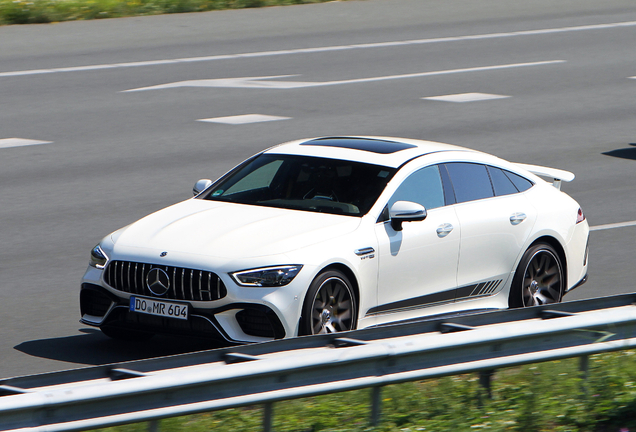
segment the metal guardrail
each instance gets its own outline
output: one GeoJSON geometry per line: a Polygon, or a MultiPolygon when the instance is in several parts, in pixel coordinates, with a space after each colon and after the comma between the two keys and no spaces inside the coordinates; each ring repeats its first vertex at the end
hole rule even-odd
{"type": "MultiPolygon", "coordinates": [[[[623,295],[523,309],[483,313],[467,316],[444,318],[330,335],[306,337],[149,360],[25,377],[12,378],[0,381],[0,421],[0,431],[76,431],[256,404],[270,404],[277,401],[368,387],[378,389],[384,385],[463,373],[631,348],[636,346],[636,294],[623,295]]],[[[373,416],[378,417],[380,396],[375,390],[373,416]]]]}

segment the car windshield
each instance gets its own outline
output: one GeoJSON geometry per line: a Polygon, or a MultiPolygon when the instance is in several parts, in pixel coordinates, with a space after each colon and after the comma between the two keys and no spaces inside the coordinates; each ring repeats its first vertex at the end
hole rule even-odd
{"type": "Polygon", "coordinates": [[[262,154],[239,166],[217,182],[201,198],[211,200],[337,214],[356,216],[361,216],[367,213],[373,205],[396,170],[388,167],[342,160],[290,155],[262,154]]]}

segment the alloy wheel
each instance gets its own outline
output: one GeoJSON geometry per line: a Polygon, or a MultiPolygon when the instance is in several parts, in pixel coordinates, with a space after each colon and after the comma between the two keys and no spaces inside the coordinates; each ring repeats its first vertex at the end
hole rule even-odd
{"type": "Polygon", "coordinates": [[[560,302],[563,290],[563,275],[561,265],[559,260],[550,250],[542,249],[535,252],[528,264],[525,270],[522,289],[523,305],[526,307],[560,302]]]}
{"type": "Polygon", "coordinates": [[[354,315],[354,302],[351,290],[347,283],[343,279],[336,277],[332,277],[325,280],[320,286],[317,291],[311,307],[311,328],[312,334],[322,334],[346,331],[352,329],[352,322],[354,315]]]}

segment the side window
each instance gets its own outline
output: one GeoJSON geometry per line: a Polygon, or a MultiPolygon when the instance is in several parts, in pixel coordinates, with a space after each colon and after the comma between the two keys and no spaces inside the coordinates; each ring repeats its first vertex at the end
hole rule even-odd
{"type": "Polygon", "coordinates": [[[444,206],[444,194],[439,167],[435,165],[424,168],[417,171],[412,174],[403,181],[389,201],[389,208],[397,201],[411,201],[423,205],[427,210],[439,207],[444,206]]]}
{"type": "Polygon", "coordinates": [[[518,192],[517,188],[501,169],[490,166],[487,166],[495,193],[496,196],[499,196],[513,194],[518,192]]]}
{"type": "Polygon", "coordinates": [[[485,165],[474,163],[469,163],[455,162],[446,164],[454,190],[457,203],[470,201],[493,197],[494,194],[490,179],[485,165]]]}
{"type": "Polygon", "coordinates": [[[525,191],[534,185],[531,181],[523,177],[513,173],[509,171],[503,171],[507,177],[511,180],[519,191],[520,193],[525,191]]]}

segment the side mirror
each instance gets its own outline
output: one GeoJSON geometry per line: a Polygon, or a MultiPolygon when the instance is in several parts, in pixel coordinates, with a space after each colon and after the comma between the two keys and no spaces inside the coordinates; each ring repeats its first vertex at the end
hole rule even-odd
{"type": "Polygon", "coordinates": [[[396,231],[402,231],[402,222],[419,221],[424,220],[427,216],[427,211],[422,205],[408,201],[396,201],[391,207],[389,213],[392,228],[396,231]]]}
{"type": "Polygon", "coordinates": [[[206,189],[213,183],[212,180],[208,179],[199,179],[195,184],[192,191],[194,196],[195,196],[199,194],[206,189]]]}

